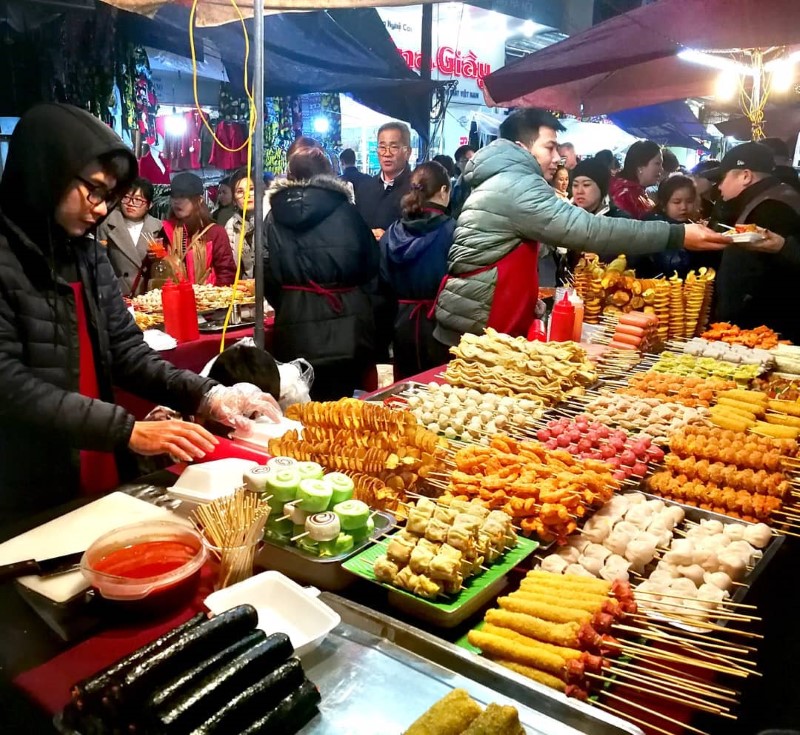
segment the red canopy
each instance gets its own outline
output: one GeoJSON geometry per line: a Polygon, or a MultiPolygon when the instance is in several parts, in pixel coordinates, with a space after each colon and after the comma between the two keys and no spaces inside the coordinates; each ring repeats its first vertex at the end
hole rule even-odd
{"type": "Polygon", "coordinates": [[[800,23],[800,0],[661,0],[616,17],[504,67],[485,78],[485,93],[488,103],[506,106],[544,106],[576,114],[600,114],[692,96],[711,95],[718,72],[677,58],[675,54],[684,49],[708,50],[782,46],[797,43],[797,28],[800,23]]]}

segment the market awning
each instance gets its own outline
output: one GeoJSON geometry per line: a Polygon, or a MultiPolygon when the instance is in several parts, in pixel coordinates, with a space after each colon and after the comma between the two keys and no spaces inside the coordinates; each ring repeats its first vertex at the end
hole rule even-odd
{"type": "MultiPolygon", "coordinates": [[[[274,14],[265,19],[265,93],[269,96],[297,95],[315,92],[340,92],[352,94],[358,101],[386,115],[408,121],[424,138],[429,124],[430,95],[439,83],[422,79],[405,64],[375,10],[363,8],[344,11],[326,11],[274,14]]],[[[128,36],[146,45],[188,55],[188,9],[171,5],[160,10],[152,20],[132,14],[122,14],[128,36]]],[[[196,38],[209,38],[220,51],[229,78],[235,90],[243,92],[244,38],[239,24],[197,30],[196,38]]],[[[246,21],[248,30],[252,21],[246,21]]]]}
{"type": "MultiPolygon", "coordinates": [[[[271,14],[292,11],[303,11],[324,9],[328,10],[348,8],[371,8],[383,6],[393,6],[431,4],[444,0],[323,0],[265,0],[265,14],[271,14]]],[[[202,0],[198,4],[196,17],[198,26],[216,26],[239,20],[239,15],[229,0],[202,0]]],[[[191,8],[193,0],[101,0],[108,4],[121,9],[153,17],[158,10],[168,5],[180,5],[191,8]]],[[[245,18],[251,18],[253,14],[253,0],[240,0],[236,3],[245,18]]]]}
{"type": "Polygon", "coordinates": [[[694,149],[703,146],[699,141],[709,136],[704,127],[685,101],[674,101],[665,103],[618,112],[608,116],[616,125],[635,137],[649,139],[664,145],[694,149]]]}
{"type": "Polygon", "coordinates": [[[600,114],[694,96],[712,94],[715,72],[679,59],[675,54],[684,49],[704,50],[783,46],[797,43],[797,28],[800,23],[800,1],[788,0],[660,0],[616,17],[504,67],[485,78],[487,101],[499,105],[531,105],[546,106],[580,115],[600,114]]]}

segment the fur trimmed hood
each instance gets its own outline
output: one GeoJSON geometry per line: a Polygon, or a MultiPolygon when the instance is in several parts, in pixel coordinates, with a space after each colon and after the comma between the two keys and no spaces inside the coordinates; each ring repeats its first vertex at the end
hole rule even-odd
{"type": "Polygon", "coordinates": [[[296,231],[305,231],[315,227],[332,215],[334,211],[342,207],[353,207],[353,192],[349,184],[329,175],[320,175],[306,181],[295,181],[283,180],[274,183],[270,189],[271,216],[276,223],[296,231]]]}
{"type": "Polygon", "coordinates": [[[345,195],[351,204],[355,203],[354,191],[351,183],[340,179],[334,176],[325,174],[321,174],[308,180],[295,181],[287,178],[277,179],[272,183],[268,191],[270,197],[281,191],[311,187],[317,187],[330,190],[345,195]]]}

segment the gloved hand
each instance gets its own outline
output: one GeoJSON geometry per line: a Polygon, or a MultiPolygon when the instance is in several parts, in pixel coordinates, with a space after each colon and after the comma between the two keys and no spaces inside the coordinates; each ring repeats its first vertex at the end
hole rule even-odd
{"type": "Polygon", "coordinates": [[[242,433],[247,434],[252,432],[253,419],[263,417],[274,423],[278,422],[282,417],[281,411],[275,399],[270,395],[261,391],[257,386],[249,383],[239,383],[231,387],[215,386],[205,395],[198,411],[201,416],[205,416],[225,425],[230,426],[242,433]]]}

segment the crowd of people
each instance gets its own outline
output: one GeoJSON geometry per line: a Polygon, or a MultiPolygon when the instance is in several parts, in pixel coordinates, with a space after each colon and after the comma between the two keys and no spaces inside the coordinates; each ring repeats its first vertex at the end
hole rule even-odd
{"type": "MultiPolygon", "coordinates": [[[[275,312],[272,352],[279,362],[305,357],[315,370],[312,398],[326,400],[354,394],[376,362],[393,361],[397,380],[443,364],[462,335],[490,328],[522,336],[545,311],[538,289],[540,270],[555,251],[594,252],[606,260],[625,252],[643,275],[681,273],[706,262],[718,266],[719,316],[746,326],[764,322],[793,338],[795,273],[800,264],[800,186],[780,147],[753,142],[733,148],[721,161],[705,162],[688,175],[681,174],[676,158],[650,140],[632,144],[621,166],[610,150],[582,159],[571,144],[558,142],[561,122],[543,109],[520,109],[506,116],[496,141],[477,150],[469,146],[411,168],[411,130],[399,121],[383,125],[376,136],[380,171],[372,177],[358,171],[353,150],[342,151],[338,166],[315,139],[300,137],[288,148],[286,172],[266,191],[263,270],[266,295],[275,312]],[[714,228],[752,222],[769,232],[759,244],[737,246],[714,228]]],[[[0,189],[0,361],[8,377],[0,390],[0,482],[6,490],[1,501],[15,511],[44,499],[26,492],[34,462],[18,462],[34,446],[50,445],[64,494],[118,479],[130,454],[161,454],[187,459],[210,452],[215,438],[199,424],[182,421],[139,422],[113,402],[113,385],[217,424],[243,424],[255,414],[278,415],[270,383],[229,386],[176,369],[145,345],[121,297],[144,292],[159,244],[190,282],[226,285],[255,273],[255,189],[251,173],[240,170],[219,183],[216,210],[209,211],[201,178],[186,172],[172,177],[169,215],[162,222],[149,214],[154,187],[137,176],[136,160],[115,135],[90,115],[64,105],[44,105],[25,115],[13,135],[0,189]]],[[[52,485],[43,475],[33,484],[52,485]]]]}

